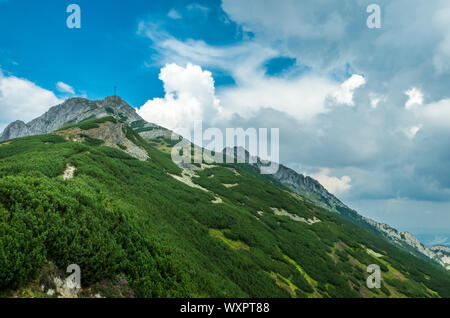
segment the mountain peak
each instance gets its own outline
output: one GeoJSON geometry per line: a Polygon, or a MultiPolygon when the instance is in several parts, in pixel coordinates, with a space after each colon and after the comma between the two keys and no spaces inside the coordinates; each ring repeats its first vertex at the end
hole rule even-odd
{"type": "Polygon", "coordinates": [[[125,104],[129,106],[129,104],[123,99],[118,95],[113,95],[105,97],[102,101],[106,103],[115,104],[125,104]]]}
{"type": "Polygon", "coordinates": [[[0,137],[0,141],[34,135],[49,133],[61,128],[68,123],[78,123],[87,119],[113,116],[128,124],[137,121],[144,120],[136,113],[136,109],[131,106],[118,95],[113,95],[100,100],[92,101],[88,99],[79,97],[70,98],[61,104],[52,107],[45,113],[41,116],[27,123],[17,121],[9,125],[0,137]]]}
{"type": "Polygon", "coordinates": [[[23,121],[17,120],[8,125],[0,136],[0,142],[10,139],[16,138],[17,135],[27,131],[27,126],[23,121]]]}

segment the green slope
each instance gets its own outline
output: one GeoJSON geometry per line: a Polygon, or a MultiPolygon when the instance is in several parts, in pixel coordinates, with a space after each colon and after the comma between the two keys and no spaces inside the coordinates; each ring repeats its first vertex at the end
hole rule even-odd
{"type": "Polygon", "coordinates": [[[12,140],[0,145],[0,287],[2,296],[10,296],[25,288],[31,288],[31,295],[43,297],[32,286],[38,286],[43,271],[50,263],[63,270],[70,264],[78,264],[82,269],[82,288],[89,288],[103,282],[116,282],[119,277],[125,278],[128,286],[137,297],[450,297],[450,275],[444,270],[406,253],[343,218],[317,207],[262,178],[254,168],[244,165],[226,165],[204,166],[190,180],[196,188],[179,181],[187,175],[171,161],[169,154],[146,142],[130,129],[127,133],[128,138],[148,151],[150,158],[147,162],[140,161],[119,150],[101,146],[88,140],[84,143],[67,141],[56,135],[45,135],[12,140]],[[379,263],[383,271],[382,289],[369,290],[366,286],[366,266],[379,263]],[[68,164],[76,168],[74,179],[63,180],[62,175],[68,164]]]}

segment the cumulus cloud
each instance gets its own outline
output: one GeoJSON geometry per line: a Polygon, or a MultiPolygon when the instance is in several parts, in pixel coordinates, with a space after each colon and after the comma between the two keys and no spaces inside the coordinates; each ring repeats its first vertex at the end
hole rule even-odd
{"type": "Polygon", "coordinates": [[[377,94],[372,92],[370,94],[369,92],[370,103],[372,108],[377,108],[379,103],[382,102],[386,102],[386,96],[377,94]]]}
{"type": "Polygon", "coordinates": [[[169,64],[162,68],[159,77],[164,85],[165,94],[164,98],[155,98],[148,101],[138,110],[138,114],[148,121],[155,123],[177,132],[184,128],[191,130],[195,121],[202,120],[206,118],[210,119],[221,112],[220,101],[215,95],[214,81],[210,72],[203,69],[199,66],[188,63],[185,67],[174,64],[169,64]]]}
{"type": "Polygon", "coordinates": [[[335,195],[341,195],[346,192],[352,187],[351,184],[352,179],[348,176],[343,176],[339,178],[335,176],[331,176],[331,170],[327,168],[323,168],[319,173],[309,175],[313,178],[317,180],[331,193],[335,195]]]}
{"type": "Polygon", "coordinates": [[[415,106],[422,105],[424,101],[424,97],[422,92],[418,89],[414,87],[405,92],[405,94],[409,97],[405,105],[405,106],[406,109],[410,109],[414,107],[415,106]]]}
{"type": "Polygon", "coordinates": [[[409,68],[409,61],[414,63],[418,71],[424,64],[430,71],[439,66],[445,72],[450,71],[448,59],[450,31],[448,18],[450,7],[449,1],[441,0],[424,2],[419,0],[400,0],[396,1],[380,0],[376,3],[382,8],[382,29],[373,32],[368,30],[365,24],[368,13],[366,13],[367,1],[354,1],[343,5],[339,2],[327,0],[307,1],[285,0],[281,6],[277,0],[266,0],[262,6],[259,0],[222,0],[222,7],[232,20],[244,26],[253,32],[257,41],[276,44],[278,48],[288,55],[300,59],[306,64],[329,69],[345,66],[347,62],[375,72],[371,76],[382,77],[392,75],[409,68]],[[429,59],[422,58],[429,55],[429,59]]]}
{"type": "MultiPolygon", "coordinates": [[[[409,104],[407,103],[408,107],[405,107],[415,116],[416,120],[422,121],[424,125],[414,126],[411,129],[415,130],[415,127],[421,128],[425,125],[425,127],[432,130],[443,130],[450,129],[450,99],[446,98],[438,101],[429,103],[427,104],[423,104],[423,95],[420,91],[416,91],[413,89],[409,91],[410,95],[409,104]],[[422,107],[414,107],[420,105],[422,107]]],[[[434,131],[437,135],[440,131],[434,131]]]]}
{"type": "Polygon", "coordinates": [[[4,76],[0,70],[0,116],[2,124],[8,123],[17,120],[29,121],[47,111],[49,107],[59,104],[64,101],[57,97],[53,92],[40,87],[34,83],[26,79],[20,78],[13,76],[4,76]]]}
{"type": "Polygon", "coordinates": [[[139,33],[148,37],[155,42],[155,49],[161,53],[160,62],[165,63],[170,63],[174,62],[181,65],[190,63],[224,71],[232,76],[237,85],[217,88],[217,95],[223,106],[223,116],[230,118],[235,114],[249,119],[262,109],[269,108],[286,113],[299,120],[307,120],[329,111],[329,102],[354,106],[353,96],[356,90],[367,82],[363,76],[355,74],[341,83],[322,74],[316,74],[312,72],[305,74],[288,74],[284,77],[272,77],[267,75],[264,68],[265,62],[280,55],[275,49],[252,42],[245,42],[234,45],[218,47],[209,45],[202,41],[191,40],[181,41],[165,33],[152,24],[141,22],[139,28],[139,33]]]}
{"type": "Polygon", "coordinates": [[[450,2],[441,0],[426,2],[414,0],[381,1],[383,28],[378,30],[369,30],[365,24],[367,2],[355,1],[343,5],[339,2],[326,0],[308,1],[285,0],[281,7],[278,0],[246,0],[222,0],[222,7],[230,23],[235,23],[238,29],[253,33],[228,45],[212,45],[200,40],[180,40],[146,23],[141,24],[140,33],[152,39],[156,64],[176,63],[183,66],[190,62],[205,69],[230,76],[235,82],[231,85],[217,87],[215,94],[223,106],[222,118],[233,119],[223,124],[240,127],[280,127],[280,158],[293,167],[304,167],[298,172],[317,171],[322,166],[330,169],[314,175],[334,193],[338,193],[352,204],[367,200],[375,207],[374,200],[389,200],[399,198],[410,200],[411,205],[401,207],[409,212],[417,200],[433,201],[436,210],[448,211],[450,188],[450,129],[450,102],[448,98],[449,53],[450,33],[448,14],[450,2]],[[288,71],[274,77],[268,75],[264,66],[270,59],[284,57],[297,61],[288,71]],[[342,186],[333,188],[333,182],[342,186]]]}
{"type": "Polygon", "coordinates": [[[75,94],[73,87],[63,82],[58,82],[56,85],[57,88],[59,92],[73,94],[75,94]]]}
{"type": "Polygon", "coordinates": [[[310,76],[306,77],[301,77],[294,80],[288,80],[277,78],[261,78],[251,83],[247,83],[237,87],[225,88],[220,90],[220,97],[225,109],[228,114],[238,114],[245,118],[251,118],[257,112],[265,108],[269,108],[283,112],[299,120],[307,120],[319,114],[327,112],[326,102],[331,93],[339,86],[335,82],[323,77],[310,76]]]}
{"type": "Polygon", "coordinates": [[[351,77],[341,84],[339,89],[333,93],[333,96],[338,103],[347,105],[354,106],[353,96],[356,89],[364,85],[367,82],[363,76],[357,74],[353,74],[351,77]]]}

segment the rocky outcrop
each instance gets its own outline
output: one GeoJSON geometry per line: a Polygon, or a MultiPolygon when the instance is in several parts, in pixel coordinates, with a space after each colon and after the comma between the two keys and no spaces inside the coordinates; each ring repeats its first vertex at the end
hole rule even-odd
{"type": "Polygon", "coordinates": [[[293,220],[293,221],[307,223],[305,224],[312,225],[320,222],[322,221],[314,216],[313,218],[307,219],[304,218],[294,214],[292,214],[283,209],[273,208],[273,207],[271,208],[275,215],[282,216],[286,216],[293,220]]]}
{"type": "Polygon", "coordinates": [[[304,176],[303,174],[300,174],[289,168],[279,164],[279,170],[273,175],[276,179],[284,184],[289,186],[294,192],[312,201],[318,205],[327,209],[336,211],[336,207],[348,208],[348,207],[333,195],[326,190],[318,181],[308,176],[304,176]]]}
{"type": "Polygon", "coordinates": [[[448,270],[450,270],[450,248],[445,246],[439,245],[434,245],[436,246],[432,246],[428,249],[435,253],[435,259],[448,270]]]}
{"type": "Polygon", "coordinates": [[[75,167],[68,164],[66,167],[65,171],[63,172],[63,176],[62,176],[64,180],[72,179],[74,176],[74,172],[75,174],[76,169],[75,167]]]}
{"type": "Polygon", "coordinates": [[[426,256],[431,259],[434,259],[435,253],[419,241],[415,236],[408,232],[400,232],[397,230],[386,224],[377,222],[373,220],[368,218],[362,217],[363,220],[369,224],[374,228],[385,235],[387,238],[395,243],[402,245],[405,245],[414,249],[418,252],[426,256]]]}
{"type": "Polygon", "coordinates": [[[433,245],[435,246],[431,246],[430,249],[431,250],[437,253],[439,253],[448,254],[450,257],[450,247],[445,246],[441,245],[433,245]]]}
{"type": "MultiPolygon", "coordinates": [[[[308,176],[305,176],[279,163],[278,171],[272,175],[276,180],[282,183],[295,193],[323,208],[337,212],[336,207],[349,208],[333,195],[326,190],[318,181],[308,176]]],[[[234,149],[224,148],[223,153],[236,159],[238,162],[251,164],[259,168],[271,165],[270,162],[261,160],[257,157],[251,156],[247,150],[241,147],[234,147],[234,149]]]]}
{"type": "Polygon", "coordinates": [[[101,118],[109,116],[113,116],[129,124],[133,122],[143,120],[136,112],[135,108],[129,105],[118,96],[110,96],[102,100],[92,101],[82,98],[72,98],[59,105],[52,107],[43,115],[27,123],[20,121],[14,122],[7,126],[0,137],[0,141],[3,141],[16,138],[49,133],[58,130],[68,123],[75,124],[87,119],[96,118],[101,118]]]}
{"type": "Polygon", "coordinates": [[[16,138],[23,137],[30,135],[28,126],[22,121],[15,121],[7,126],[0,137],[0,142],[3,141],[16,138]]]}
{"type": "Polygon", "coordinates": [[[147,151],[137,145],[127,138],[126,133],[126,124],[122,123],[105,122],[98,124],[98,127],[87,130],[83,130],[78,127],[69,128],[65,130],[58,131],[57,134],[68,140],[77,141],[85,141],[86,137],[87,137],[103,141],[103,145],[123,151],[136,158],[142,161],[146,161],[149,157],[147,151]]]}
{"type": "MultiPolygon", "coordinates": [[[[169,130],[160,127],[156,125],[155,124],[153,130],[141,131],[138,130],[139,135],[145,139],[148,140],[156,139],[161,137],[169,139],[173,138],[172,137],[173,132],[169,130]]],[[[150,128],[152,124],[148,123],[146,128],[150,128]]]]}
{"type": "Polygon", "coordinates": [[[147,122],[144,120],[138,120],[131,123],[131,128],[133,128],[143,139],[148,140],[153,140],[158,138],[171,139],[173,134],[175,138],[180,137],[175,134],[170,130],[155,124],[147,122]]]}

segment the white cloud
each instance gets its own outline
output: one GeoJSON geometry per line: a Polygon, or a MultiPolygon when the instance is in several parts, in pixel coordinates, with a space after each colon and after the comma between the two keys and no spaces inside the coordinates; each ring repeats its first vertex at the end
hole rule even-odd
{"type": "Polygon", "coordinates": [[[351,187],[351,183],[352,179],[348,176],[344,176],[340,178],[334,176],[330,176],[331,171],[327,168],[323,168],[319,173],[309,175],[313,178],[317,180],[331,193],[335,195],[340,195],[348,191],[351,187]]]}
{"type": "Polygon", "coordinates": [[[189,39],[183,42],[175,38],[161,29],[155,23],[141,21],[138,27],[138,34],[145,36],[152,40],[154,48],[159,54],[152,56],[154,63],[165,65],[164,64],[175,63],[181,65],[190,63],[207,67],[217,68],[229,72],[234,77],[236,81],[242,81],[251,80],[250,72],[263,75],[264,73],[261,67],[268,59],[276,57],[280,55],[278,51],[272,47],[262,46],[254,42],[244,42],[236,45],[222,46],[212,46],[200,40],[195,40],[189,39]]]}
{"type": "Polygon", "coordinates": [[[418,126],[413,126],[404,131],[408,135],[414,137],[417,132],[423,127],[430,129],[450,129],[450,99],[448,98],[439,100],[439,101],[426,104],[423,104],[423,94],[419,91],[413,88],[409,91],[410,95],[409,103],[406,108],[412,112],[417,120],[419,120],[424,123],[418,126]],[[421,107],[413,107],[417,105],[421,105],[421,107]]]}
{"type": "Polygon", "coordinates": [[[351,77],[341,84],[339,90],[335,91],[333,94],[334,99],[339,103],[351,106],[354,106],[353,96],[356,89],[364,85],[367,82],[363,76],[357,74],[353,74],[351,77]]]}
{"type": "Polygon", "coordinates": [[[433,60],[437,72],[442,73],[446,72],[450,70],[450,15],[450,8],[445,8],[438,11],[435,15],[433,21],[437,29],[443,33],[442,39],[441,41],[435,50],[433,60]]]}
{"type": "Polygon", "coordinates": [[[443,100],[425,105],[419,112],[418,110],[418,116],[424,119],[426,123],[435,128],[450,128],[450,99],[443,99],[443,100]]]}
{"type": "Polygon", "coordinates": [[[159,30],[155,24],[141,22],[138,32],[148,37],[154,41],[156,50],[161,53],[159,57],[161,63],[175,63],[181,65],[188,63],[196,64],[225,71],[232,76],[236,85],[218,88],[217,95],[223,106],[223,115],[230,119],[233,114],[237,114],[247,119],[263,108],[270,108],[287,114],[299,120],[307,120],[329,111],[328,101],[349,105],[354,105],[353,96],[356,89],[367,82],[363,76],[355,74],[341,84],[325,76],[311,72],[307,74],[293,75],[288,73],[281,77],[272,77],[267,75],[264,65],[269,59],[280,56],[280,52],[271,47],[264,47],[257,43],[250,41],[245,41],[237,45],[225,46],[211,46],[202,41],[190,40],[183,42],[159,30]]]}
{"type": "Polygon", "coordinates": [[[237,87],[224,88],[219,91],[219,95],[227,114],[238,114],[245,118],[250,118],[258,111],[264,108],[270,108],[287,114],[299,120],[307,120],[317,115],[328,111],[326,104],[327,99],[333,91],[337,89],[337,84],[325,78],[317,76],[309,76],[289,80],[281,78],[268,78],[266,77],[254,78],[252,82],[244,83],[237,87]]]}
{"type": "Polygon", "coordinates": [[[56,85],[57,88],[59,92],[66,93],[75,94],[73,87],[63,82],[58,82],[56,85]]]}
{"type": "Polygon", "coordinates": [[[421,129],[422,129],[423,125],[421,124],[413,126],[412,126],[405,129],[404,130],[405,135],[410,139],[414,139],[414,138],[421,129]]]}
{"type": "Polygon", "coordinates": [[[2,123],[8,123],[17,120],[29,121],[47,111],[49,107],[62,103],[64,101],[56,97],[53,92],[40,87],[28,80],[11,76],[4,76],[0,70],[0,117],[2,123]]]}
{"type": "Polygon", "coordinates": [[[417,106],[422,105],[424,101],[424,97],[421,91],[418,89],[414,87],[404,93],[409,97],[409,98],[405,105],[406,110],[407,109],[411,109],[415,106],[417,106]]]}
{"type": "Polygon", "coordinates": [[[229,16],[233,20],[244,25],[253,31],[264,32],[264,36],[281,38],[294,36],[312,39],[323,38],[335,41],[341,38],[344,34],[346,23],[346,16],[342,17],[334,8],[336,4],[325,3],[313,4],[307,2],[295,0],[284,0],[282,5],[277,1],[264,1],[263,5],[260,0],[224,0],[222,6],[229,16]],[[327,7],[327,10],[320,11],[317,7],[327,7]]]}
{"type": "Polygon", "coordinates": [[[174,19],[181,19],[182,17],[180,13],[176,10],[175,9],[171,9],[168,14],[168,17],[174,19]]]}
{"type": "MultiPolygon", "coordinates": [[[[227,112],[241,114],[244,118],[238,118],[237,125],[256,126],[284,125],[281,140],[284,145],[281,149],[284,162],[296,162],[315,170],[319,167],[333,167],[332,173],[322,173],[321,182],[331,179],[340,184],[351,184],[344,176],[351,176],[353,187],[344,195],[350,198],[421,197],[433,200],[437,198],[448,200],[449,179],[445,178],[448,166],[448,137],[436,129],[450,127],[450,101],[441,100],[448,97],[447,77],[450,63],[450,31],[448,15],[449,1],[441,0],[427,2],[415,0],[385,1],[383,12],[389,14],[383,21],[383,31],[373,33],[365,27],[366,5],[361,0],[343,4],[326,0],[308,1],[285,0],[281,6],[277,0],[245,0],[222,0],[222,7],[230,20],[238,25],[237,43],[226,46],[213,46],[201,41],[192,40],[180,41],[164,32],[148,32],[157,53],[154,66],[174,62],[182,66],[189,62],[232,77],[236,84],[217,88],[217,95],[227,112]],[[368,83],[352,92],[351,85],[336,95],[345,105],[357,104],[365,99],[367,107],[337,107],[332,95],[343,88],[335,80],[348,72],[364,74],[368,83]],[[280,56],[296,59],[297,64],[292,67],[300,72],[286,72],[274,78],[266,75],[264,67],[267,61],[280,56]],[[277,116],[261,107],[276,109],[282,113],[277,116]],[[405,90],[412,87],[419,89],[409,90],[410,96],[403,95],[405,90]],[[246,38],[243,31],[252,32],[251,37],[246,38]],[[406,136],[413,138],[414,142],[405,142],[406,136]],[[307,66],[307,71],[300,70],[299,65],[307,66]],[[384,111],[372,111],[382,106],[384,111]],[[428,100],[437,101],[428,105],[428,100]]],[[[200,35],[194,31],[192,36],[198,39],[200,35]]],[[[444,212],[447,206],[437,206],[444,212]]]]}
{"type": "Polygon", "coordinates": [[[371,107],[375,109],[376,108],[377,108],[379,103],[382,102],[386,102],[386,96],[381,95],[373,93],[369,93],[370,103],[371,103],[371,107]]]}
{"type": "Polygon", "coordinates": [[[195,11],[200,12],[200,13],[205,15],[208,14],[208,13],[210,9],[208,7],[200,5],[201,4],[196,3],[192,3],[190,4],[189,4],[185,7],[190,11],[195,11]]]}
{"type": "Polygon", "coordinates": [[[179,132],[184,128],[191,130],[195,121],[207,118],[211,119],[221,112],[220,101],[215,95],[214,81],[210,72],[203,69],[199,66],[188,63],[186,67],[180,66],[176,64],[169,64],[162,68],[159,77],[164,84],[165,98],[155,98],[146,102],[138,111],[138,114],[148,121],[155,123],[172,130],[179,132]]]}

